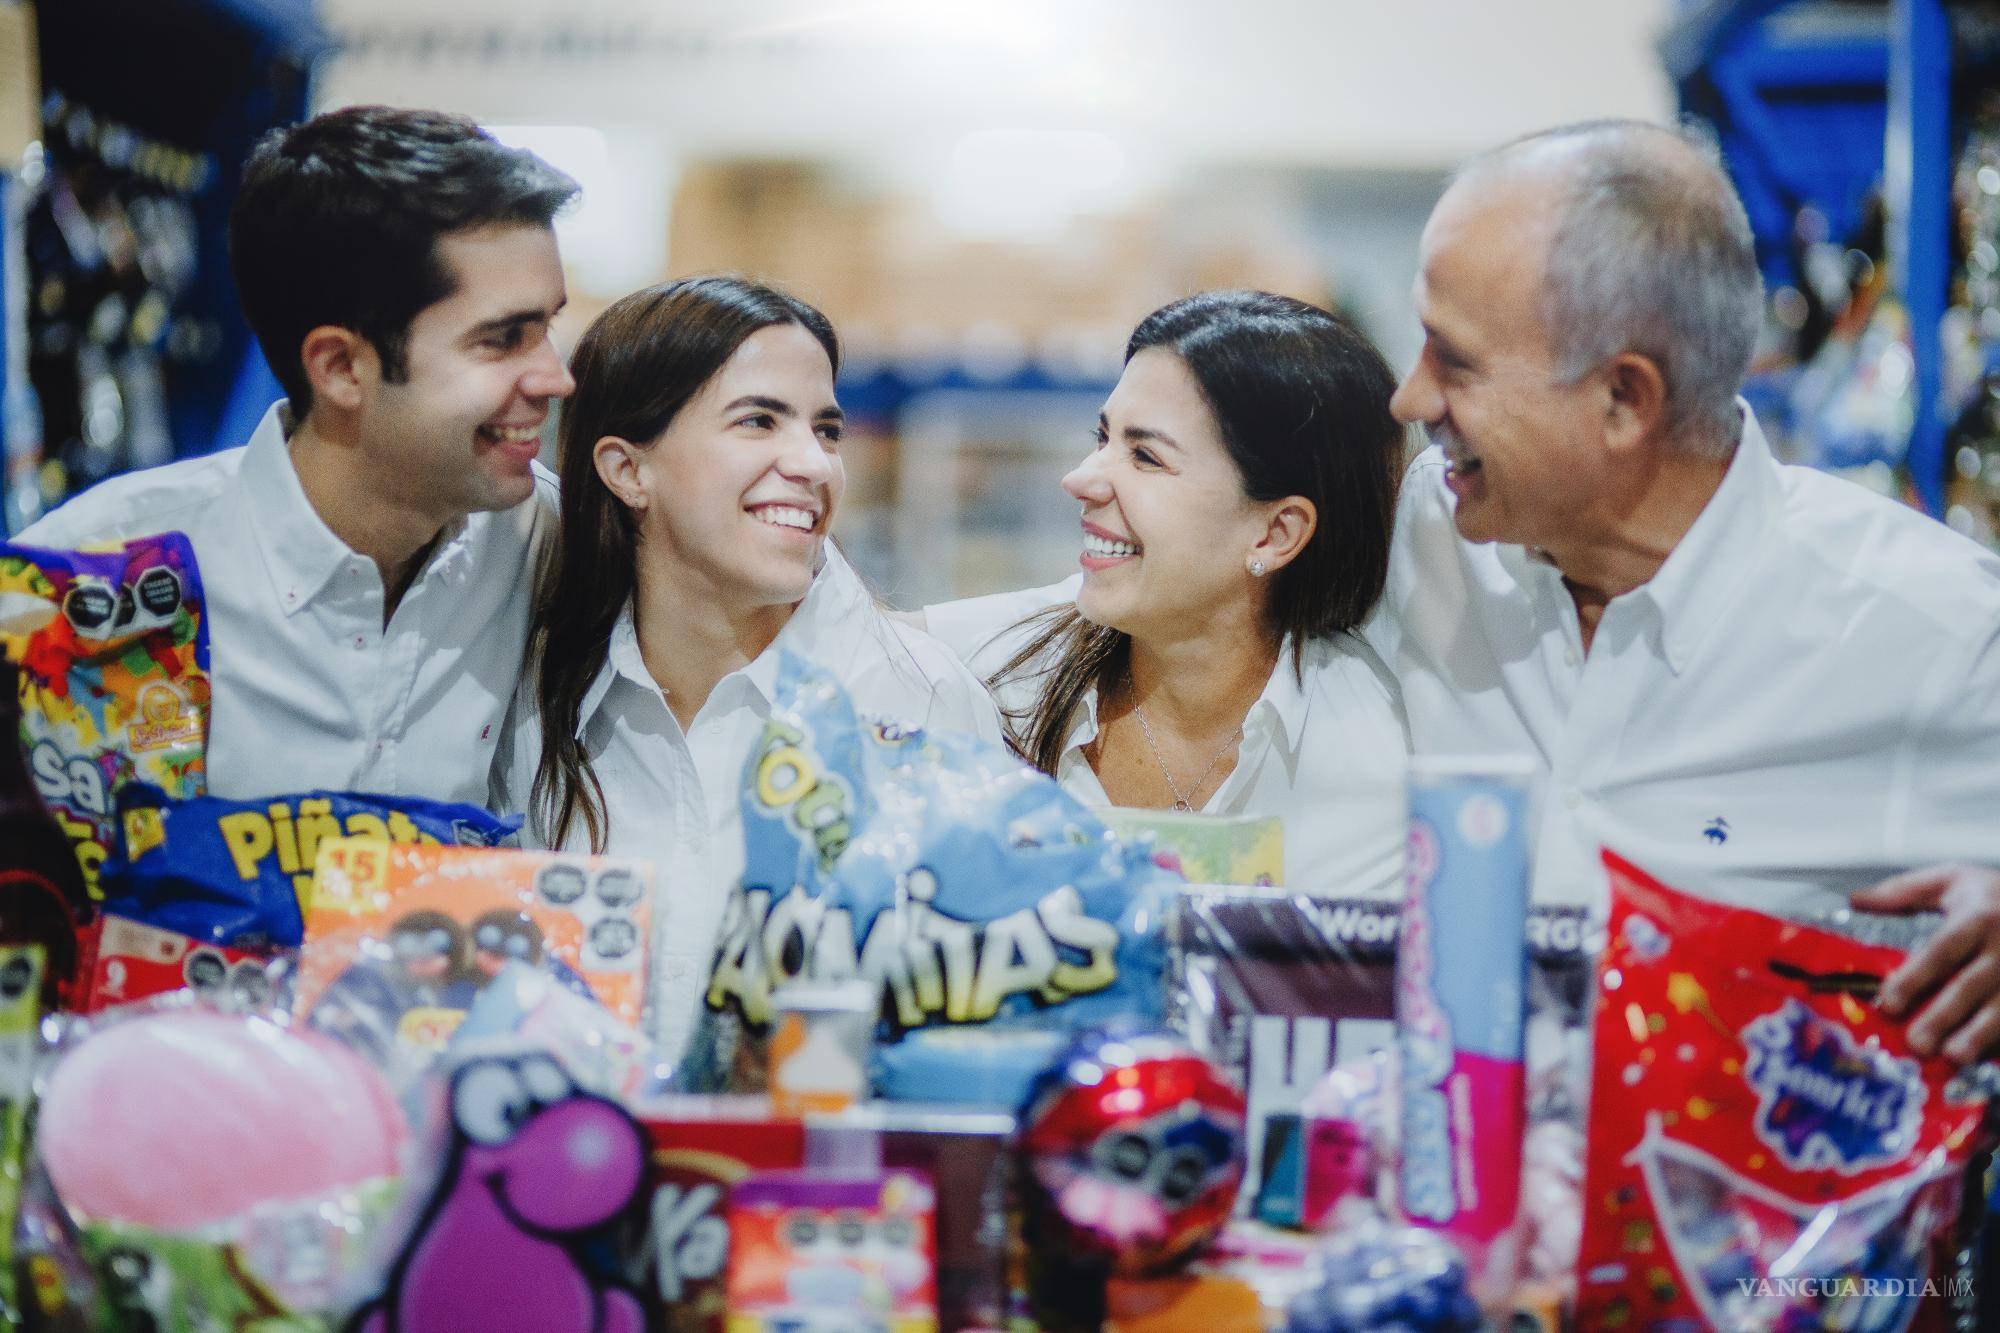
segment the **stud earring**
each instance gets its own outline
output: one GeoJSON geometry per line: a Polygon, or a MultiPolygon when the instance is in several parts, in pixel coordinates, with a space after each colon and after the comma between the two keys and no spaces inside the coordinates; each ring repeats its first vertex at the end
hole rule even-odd
{"type": "Polygon", "coordinates": [[[1259,559],[1252,558],[1248,564],[1248,571],[1252,576],[1261,578],[1266,572],[1264,563],[1259,559]]]}

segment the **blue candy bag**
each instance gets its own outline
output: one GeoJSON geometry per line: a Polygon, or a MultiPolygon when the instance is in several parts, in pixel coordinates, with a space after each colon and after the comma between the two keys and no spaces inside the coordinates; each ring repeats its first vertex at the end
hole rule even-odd
{"type": "Polygon", "coordinates": [[[1122,842],[1079,802],[999,746],[973,737],[862,721],[836,683],[812,665],[786,654],[780,665],[777,704],[746,765],[742,802],[747,869],[726,913],[706,995],[705,1037],[697,1042],[698,1085],[754,1089],[761,1066],[758,1050],[774,1016],[773,994],[789,982],[861,978],[882,986],[876,1073],[880,1089],[922,1095],[896,1076],[897,1042],[907,1032],[948,1027],[994,1031],[1078,1029],[1118,1016],[1161,1022],[1166,1002],[1163,914],[1178,881],[1138,847],[1122,842]]]}
{"type": "Polygon", "coordinates": [[[492,846],[512,842],[521,822],[471,805],[357,793],[313,792],[243,801],[206,797],[175,801],[156,787],[132,783],[119,792],[117,842],[102,871],[106,912],[208,943],[255,949],[299,947],[303,934],[302,903],[309,902],[319,842],[341,836],[372,836],[391,842],[492,846]]]}

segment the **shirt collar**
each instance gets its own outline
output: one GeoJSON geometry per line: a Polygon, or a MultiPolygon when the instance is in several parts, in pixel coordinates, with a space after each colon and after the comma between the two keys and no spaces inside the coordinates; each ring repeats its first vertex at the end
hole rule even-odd
{"type": "Polygon", "coordinates": [[[1778,466],[1751,411],[1739,402],[1743,425],[1735,454],[1720,486],[1652,579],[1629,595],[1648,599],[1659,613],[1662,652],[1674,674],[1683,672],[1708,634],[1724,619],[1717,612],[1750,575],[1753,554],[1771,532],[1774,513],[1782,498],[1778,466]]]}
{"type": "MultiPolygon", "coordinates": [[[[306,497],[287,447],[295,426],[288,403],[282,399],[269,409],[247,443],[241,474],[251,525],[255,530],[277,601],[287,618],[311,603],[343,568],[366,558],[353,551],[330,529],[306,497]]],[[[440,531],[418,576],[467,574],[470,567],[469,518],[460,515],[440,531]]]]}
{"type": "MultiPolygon", "coordinates": [[[[772,643],[739,673],[756,691],[768,708],[774,698],[780,653],[786,650],[831,667],[843,667],[852,660],[871,621],[872,599],[857,572],[830,543],[808,593],[772,643]]],[[[608,645],[606,668],[599,672],[580,704],[577,727],[579,737],[618,677],[665,701],[643,660],[636,632],[633,605],[629,598],[613,627],[608,645]]]]}
{"type": "Polygon", "coordinates": [[[249,522],[256,533],[278,603],[287,618],[308,605],[354,554],[322,520],[305,495],[286,446],[293,427],[288,406],[282,399],[268,410],[248,442],[241,471],[249,522]]]}
{"type": "MultiPolygon", "coordinates": [[[[1293,638],[1288,635],[1281,645],[1278,658],[1262,694],[1245,716],[1244,728],[1247,739],[1258,728],[1273,730],[1294,752],[1298,748],[1309,710],[1310,696],[1293,661],[1293,638]]],[[[1083,692],[1082,703],[1065,743],[1064,753],[1081,750],[1095,739],[1098,733],[1096,685],[1091,685],[1083,692]]],[[[1308,676],[1324,663],[1333,649],[1330,643],[1309,640],[1304,653],[1303,668],[1308,676]]]]}

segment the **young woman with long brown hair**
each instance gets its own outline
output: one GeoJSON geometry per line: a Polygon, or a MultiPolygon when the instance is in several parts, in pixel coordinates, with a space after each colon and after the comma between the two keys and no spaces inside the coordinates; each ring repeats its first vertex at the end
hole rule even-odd
{"type": "Polygon", "coordinates": [[[1386,897],[1398,891],[1404,830],[1402,777],[1408,742],[1393,678],[1355,633],[1383,592],[1404,434],[1387,409],[1396,379],[1375,348],[1341,319],[1303,302],[1260,292],[1208,292],[1168,305],[1141,322],[1129,341],[1124,372],[1099,418],[1094,449],[1062,482],[1081,507],[1081,575],[1052,587],[931,606],[922,620],[994,687],[1018,749],[1088,803],[1282,818],[1288,883],[1317,892],[1386,897]]]}
{"type": "Polygon", "coordinates": [[[692,1027],[716,929],[743,860],[738,804],[742,765],[770,710],[781,649],[811,659],[838,679],[861,712],[919,726],[1000,734],[992,702],[976,679],[939,643],[886,617],[827,536],[845,484],[834,383],[840,348],[827,318],[797,298],[739,278],[682,279],[632,294],[611,305],[581,338],[569,367],[578,385],[560,424],[561,539],[538,587],[536,626],[515,721],[494,768],[496,808],[525,810],[531,843],[650,859],[658,866],[653,1033],[671,1058],[692,1027]]]}

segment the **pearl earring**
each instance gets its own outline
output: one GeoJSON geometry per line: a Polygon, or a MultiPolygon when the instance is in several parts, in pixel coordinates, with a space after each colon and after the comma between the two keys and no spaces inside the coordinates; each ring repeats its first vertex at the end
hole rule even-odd
{"type": "Polygon", "coordinates": [[[1253,559],[1248,562],[1248,571],[1252,576],[1261,578],[1266,573],[1266,567],[1260,559],[1253,559]]]}

